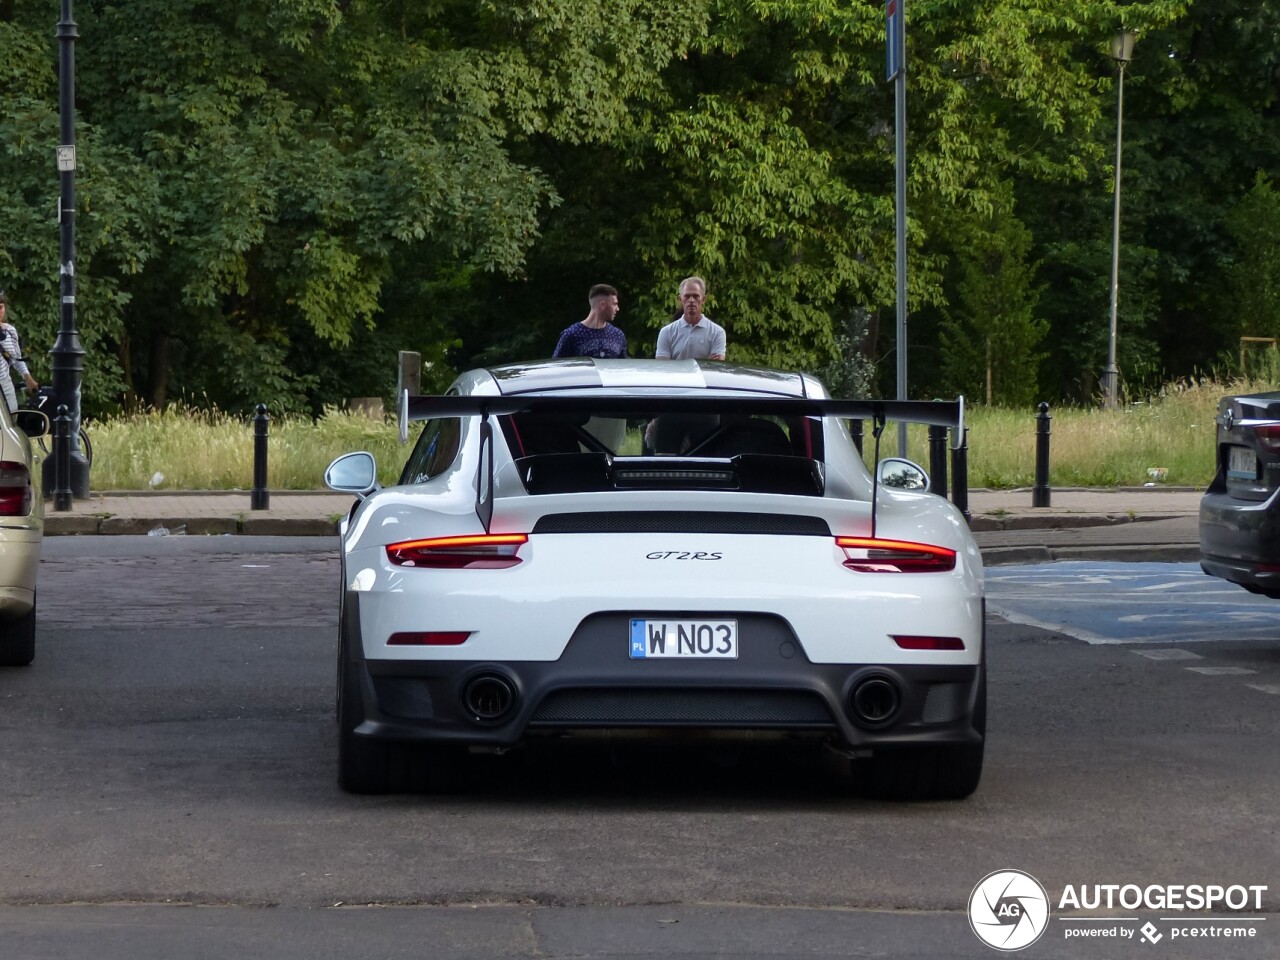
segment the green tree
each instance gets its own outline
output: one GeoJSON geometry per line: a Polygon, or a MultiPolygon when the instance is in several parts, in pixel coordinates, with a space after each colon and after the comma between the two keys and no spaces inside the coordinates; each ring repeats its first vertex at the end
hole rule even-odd
{"type": "MultiPolygon", "coordinates": [[[[99,228],[107,241],[81,244],[80,282],[84,300],[118,305],[102,322],[81,311],[93,367],[114,366],[116,378],[91,398],[104,405],[112,394],[161,405],[174,390],[237,408],[265,398],[282,408],[317,407],[322,386],[340,381],[358,330],[391,329],[411,338],[398,344],[438,357],[477,312],[456,296],[460,276],[470,285],[487,273],[518,275],[539,233],[539,215],[559,201],[545,174],[515,158],[513,146],[536,137],[574,147],[607,139],[629,118],[631,100],[657,86],[660,69],[689,40],[682,5],[633,0],[386,4],[357,0],[256,0],[230,5],[209,0],[143,0],[117,5],[102,0],[77,9],[84,228],[99,228]]],[[[15,0],[1,8],[6,51],[21,55],[8,72],[27,83],[0,89],[6,150],[50,153],[55,139],[51,11],[37,0],[15,0]]],[[[48,290],[57,263],[55,230],[50,241],[21,253],[13,272],[48,290]]],[[[29,192],[5,197],[4,222],[23,226],[52,210],[33,173],[29,192]]]]}
{"type": "Polygon", "coordinates": [[[991,214],[965,236],[969,244],[957,253],[961,275],[956,298],[941,329],[941,343],[947,390],[1001,405],[1024,406],[1036,401],[1039,389],[1038,368],[1045,355],[1037,351],[1048,330],[1048,323],[1035,314],[1041,290],[1035,286],[1035,265],[1026,261],[1032,240],[1030,232],[1015,216],[1009,202],[999,202],[991,214]]]}
{"type": "Polygon", "coordinates": [[[1252,188],[1231,211],[1226,223],[1239,252],[1227,269],[1228,299],[1235,313],[1239,335],[1280,338],[1280,230],[1280,196],[1266,175],[1259,173],[1252,188]]]}

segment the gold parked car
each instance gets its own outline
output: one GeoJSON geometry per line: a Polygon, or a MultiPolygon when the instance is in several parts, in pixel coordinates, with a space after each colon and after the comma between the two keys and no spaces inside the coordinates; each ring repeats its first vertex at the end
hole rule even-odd
{"type": "Polygon", "coordinates": [[[11,416],[4,404],[0,402],[0,666],[19,666],[28,664],[34,659],[37,588],[37,578],[43,534],[43,503],[37,475],[38,458],[33,455],[31,439],[47,434],[50,422],[42,412],[25,410],[11,416]]]}

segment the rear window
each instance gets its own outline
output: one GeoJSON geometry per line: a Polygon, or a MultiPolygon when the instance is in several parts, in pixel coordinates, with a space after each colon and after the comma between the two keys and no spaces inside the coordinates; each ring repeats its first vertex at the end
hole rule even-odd
{"type": "Polygon", "coordinates": [[[649,417],[596,416],[532,413],[523,413],[503,418],[503,429],[515,457],[598,451],[617,457],[663,456],[730,459],[742,455],[791,456],[821,460],[821,420],[808,417],[746,416],[688,413],[666,413],[649,417]]]}
{"type": "Polygon", "coordinates": [[[618,416],[602,410],[600,414],[527,412],[501,418],[502,429],[527,491],[534,494],[623,489],[733,489],[746,491],[821,495],[823,487],[821,418],[804,416],[788,417],[666,411],[652,416],[618,416]]]}

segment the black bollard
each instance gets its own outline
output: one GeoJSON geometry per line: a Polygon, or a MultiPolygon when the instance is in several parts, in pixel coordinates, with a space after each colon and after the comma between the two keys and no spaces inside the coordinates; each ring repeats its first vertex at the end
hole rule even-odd
{"type": "Polygon", "coordinates": [[[938,425],[930,425],[928,429],[930,490],[946,497],[948,488],[946,455],[947,427],[938,425]]]}
{"type": "Polygon", "coordinates": [[[1032,507],[1050,507],[1051,491],[1049,483],[1049,449],[1050,427],[1049,403],[1041,402],[1038,407],[1036,434],[1036,446],[1035,483],[1033,490],[1032,507]]]}
{"type": "Polygon", "coordinates": [[[251,495],[251,510],[264,510],[269,508],[269,492],[267,484],[267,447],[269,418],[266,405],[260,402],[256,408],[256,415],[253,419],[254,429],[254,451],[253,484],[251,495]]]}
{"type": "Polygon", "coordinates": [[[967,458],[968,449],[967,440],[968,428],[965,428],[962,435],[960,446],[952,449],[952,502],[961,511],[967,523],[971,521],[971,516],[968,504],[968,481],[967,458]]]}
{"type": "Polygon", "coordinates": [[[53,422],[54,489],[53,493],[54,509],[58,511],[68,511],[72,510],[73,493],[71,489],[71,427],[72,421],[67,404],[59,404],[53,422]]]}
{"type": "Polygon", "coordinates": [[[855,446],[860,454],[863,452],[863,421],[860,419],[854,419],[849,421],[850,433],[855,446]]]}

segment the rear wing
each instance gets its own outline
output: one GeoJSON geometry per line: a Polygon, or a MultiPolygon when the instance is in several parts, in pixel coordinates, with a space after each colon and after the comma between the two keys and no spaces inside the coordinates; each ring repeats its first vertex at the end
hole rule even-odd
{"type": "MultiPolygon", "coordinates": [[[[487,533],[492,518],[494,469],[491,417],[527,413],[576,413],[584,415],[647,416],[657,414],[690,413],[793,417],[802,416],[872,421],[877,440],[888,421],[918,423],[952,428],[952,447],[960,450],[964,436],[964,397],[951,401],[849,400],[781,396],[763,397],[755,393],[739,397],[726,395],[630,396],[570,395],[460,396],[410,395],[406,390],[400,394],[398,409],[400,442],[408,441],[409,422],[442,417],[481,416],[479,465],[476,480],[476,512],[487,533]]],[[[873,487],[873,531],[875,495],[873,487]]]]}
{"type": "Polygon", "coordinates": [[[881,425],[887,421],[916,423],[955,428],[952,444],[956,450],[961,447],[964,425],[964,397],[951,401],[914,401],[810,398],[786,396],[762,397],[757,394],[742,397],[724,396],[637,396],[603,397],[530,395],[520,396],[411,396],[405,391],[401,396],[399,407],[400,440],[407,443],[409,422],[441,417],[480,416],[484,418],[522,413],[572,413],[646,416],[661,413],[711,413],[744,415],[815,416],[827,418],[869,420],[881,425]]]}

